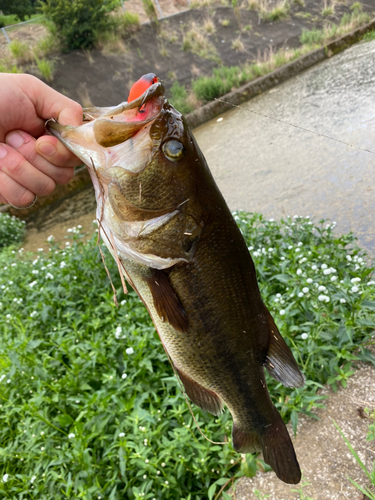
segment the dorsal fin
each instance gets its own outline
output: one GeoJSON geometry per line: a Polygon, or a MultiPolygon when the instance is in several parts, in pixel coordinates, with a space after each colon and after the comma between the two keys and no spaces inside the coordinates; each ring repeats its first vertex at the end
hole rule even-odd
{"type": "Polygon", "coordinates": [[[180,333],[186,333],[189,325],[187,316],[185,311],[166,274],[160,270],[153,270],[152,275],[146,279],[152,295],[155,308],[159,316],[162,320],[167,322],[180,333]]]}
{"type": "Polygon", "coordinates": [[[266,369],[272,377],[287,387],[301,387],[304,385],[305,379],[298,366],[289,347],[287,345],[279,332],[277,327],[270,313],[268,311],[269,339],[269,345],[265,365],[266,369]]]}
{"type": "Polygon", "coordinates": [[[184,386],[186,393],[193,403],[200,407],[202,409],[216,416],[220,415],[223,409],[223,404],[220,398],[216,393],[205,388],[198,383],[179,369],[176,366],[175,368],[184,386]]]}

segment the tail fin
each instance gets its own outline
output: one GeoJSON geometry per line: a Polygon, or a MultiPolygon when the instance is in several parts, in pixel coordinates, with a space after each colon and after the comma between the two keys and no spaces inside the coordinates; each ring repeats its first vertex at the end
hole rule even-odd
{"type": "Polygon", "coordinates": [[[293,445],[286,427],[281,417],[275,408],[275,420],[265,428],[262,438],[263,457],[265,462],[274,470],[279,479],[290,484],[296,484],[300,482],[301,476],[301,471],[297,459],[293,445]]]}
{"type": "Polygon", "coordinates": [[[252,453],[262,451],[264,460],[274,471],[279,479],[289,484],[298,484],[301,478],[301,472],[289,434],[283,421],[274,407],[274,419],[272,423],[265,427],[262,433],[258,433],[254,429],[249,432],[245,432],[239,429],[234,422],[232,436],[234,449],[240,453],[252,453]]]}

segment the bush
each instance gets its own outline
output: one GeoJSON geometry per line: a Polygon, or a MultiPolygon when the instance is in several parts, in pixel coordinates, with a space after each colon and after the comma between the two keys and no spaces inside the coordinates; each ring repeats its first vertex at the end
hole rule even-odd
{"type": "Polygon", "coordinates": [[[68,50],[92,47],[100,35],[111,28],[113,24],[113,20],[109,14],[118,4],[118,0],[108,0],[106,3],[101,0],[47,0],[40,6],[47,19],[53,22],[56,27],[58,35],[64,47],[68,50]]]}
{"type": "Polygon", "coordinates": [[[187,99],[188,95],[185,86],[181,85],[176,81],[175,81],[170,89],[171,95],[170,103],[179,111],[183,114],[186,114],[193,110],[189,103],[187,99]]]}
{"type": "Polygon", "coordinates": [[[26,17],[30,17],[35,11],[32,0],[0,0],[0,11],[2,11],[4,15],[12,15],[10,14],[16,15],[17,19],[24,21],[26,17]]]}
{"type": "MultiPolygon", "coordinates": [[[[125,297],[119,296],[120,308],[114,305],[107,276],[94,240],[84,244],[78,229],[73,228],[74,240],[61,249],[51,241],[48,252],[30,256],[6,250],[0,255],[2,293],[0,307],[0,478],[6,476],[6,481],[0,482],[0,496],[7,498],[39,498],[45,500],[76,499],[95,500],[99,497],[114,500],[156,499],[205,500],[217,494],[222,486],[243,474],[254,474],[250,455],[241,472],[240,458],[230,446],[210,444],[199,433],[146,310],[132,291],[125,297]]],[[[315,225],[307,218],[288,219],[278,223],[256,214],[235,213],[235,217],[254,257],[263,297],[307,377],[305,388],[290,390],[268,377],[270,393],[282,415],[296,426],[299,412],[310,414],[312,409],[322,405],[324,396],[316,392],[325,381],[334,387],[346,383],[356,359],[373,359],[364,346],[374,331],[375,284],[364,258],[351,235],[336,237],[330,224],[315,225]]],[[[227,410],[218,419],[193,407],[194,413],[203,432],[214,442],[230,439],[231,419],[227,410]]],[[[106,262],[119,295],[121,287],[116,265],[106,251],[106,262]]]]}
{"type": "Polygon", "coordinates": [[[25,222],[13,216],[6,214],[0,213],[0,251],[6,247],[10,246],[21,242],[24,236],[25,228],[25,222]]]}
{"type": "Polygon", "coordinates": [[[5,16],[0,15],[0,29],[6,26],[7,26],[7,20],[5,16]]]}

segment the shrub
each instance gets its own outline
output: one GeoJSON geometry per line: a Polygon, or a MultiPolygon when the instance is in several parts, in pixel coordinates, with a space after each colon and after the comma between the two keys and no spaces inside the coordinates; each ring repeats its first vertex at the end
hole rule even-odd
{"type": "Polygon", "coordinates": [[[0,251],[6,247],[21,242],[24,236],[25,226],[25,222],[15,217],[5,213],[0,213],[0,251]]]}
{"type": "Polygon", "coordinates": [[[0,15],[0,29],[6,26],[7,26],[7,21],[5,16],[0,15]]]}
{"type": "Polygon", "coordinates": [[[118,0],[108,0],[106,3],[101,0],[47,0],[40,6],[47,19],[53,22],[57,30],[56,32],[60,38],[63,45],[67,50],[92,47],[100,34],[110,29],[114,22],[109,14],[118,4],[118,0]]]}
{"type": "MultiPolygon", "coordinates": [[[[222,486],[243,474],[254,474],[251,455],[240,471],[240,458],[229,445],[212,445],[199,434],[146,310],[132,291],[125,297],[119,296],[120,308],[114,305],[108,280],[94,238],[85,244],[78,229],[73,228],[74,239],[61,249],[51,241],[48,252],[30,256],[6,250],[0,255],[2,293],[0,307],[0,477],[7,477],[0,484],[0,496],[7,498],[35,497],[47,500],[107,498],[113,500],[158,499],[205,500],[217,494],[222,486]]],[[[313,408],[321,406],[325,396],[317,393],[322,384],[344,385],[352,372],[352,363],[360,358],[371,360],[371,353],[363,347],[374,332],[375,282],[371,276],[373,269],[367,265],[352,235],[334,236],[332,224],[313,224],[309,218],[295,217],[278,223],[256,214],[235,213],[235,218],[254,257],[263,297],[307,378],[306,387],[290,390],[268,377],[270,393],[282,415],[296,427],[300,411],[310,415],[313,408]]],[[[226,410],[218,419],[193,407],[194,414],[203,432],[213,441],[227,441],[231,431],[231,418],[226,410]]],[[[119,294],[121,287],[116,265],[107,253],[106,263],[119,294]]]]}
{"type": "Polygon", "coordinates": [[[11,14],[15,15],[18,20],[24,21],[26,17],[30,17],[35,11],[32,0],[0,0],[0,10],[6,15],[11,15],[11,14]]]}
{"type": "Polygon", "coordinates": [[[170,89],[171,95],[170,103],[179,111],[184,114],[188,113],[193,110],[188,101],[188,95],[185,86],[181,85],[176,81],[175,81],[170,89]]]}

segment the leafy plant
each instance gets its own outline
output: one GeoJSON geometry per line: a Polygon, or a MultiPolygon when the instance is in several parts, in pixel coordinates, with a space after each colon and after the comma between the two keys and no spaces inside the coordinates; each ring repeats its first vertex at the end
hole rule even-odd
{"type": "MultiPolygon", "coordinates": [[[[231,498],[225,490],[242,474],[253,474],[255,466],[266,469],[257,458],[247,456],[245,464],[229,445],[211,444],[200,435],[146,310],[133,292],[123,296],[115,262],[106,251],[106,263],[118,294],[119,308],[114,305],[108,279],[94,238],[85,243],[79,228],[71,228],[64,248],[58,247],[50,236],[47,253],[41,249],[37,256],[5,249],[0,255],[1,276],[0,331],[0,471],[0,497],[17,498],[27,495],[45,500],[66,499],[149,499],[214,500],[231,498]]],[[[365,345],[374,330],[375,284],[372,267],[368,266],[352,235],[335,236],[333,224],[322,222],[315,226],[309,218],[295,217],[276,222],[258,215],[239,212],[234,215],[254,258],[263,298],[308,380],[304,388],[289,390],[268,377],[270,391],[281,414],[296,427],[300,412],[311,415],[313,408],[323,405],[323,396],[316,391],[343,367],[366,355],[365,345]]],[[[213,441],[230,442],[231,419],[227,410],[217,419],[194,407],[194,415],[204,434],[213,441]]]]}
{"type": "Polygon", "coordinates": [[[5,213],[0,213],[0,251],[6,247],[16,244],[21,242],[24,236],[25,228],[25,222],[15,217],[5,213]]]}
{"type": "Polygon", "coordinates": [[[5,15],[9,15],[14,14],[20,21],[24,21],[26,17],[30,17],[35,11],[33,4],[35,3],[30,0],[0,0],[0,9],[5,15]]]}
{"type": "Polygon", "coordinates": [[[375,39],[375,30],[374,30],[366,33],[365,34],[363,37],[363,39],[366,43],[367,42],[371,41],[375,39]]]}
{"type": "Polygon", "coordinates": [[[183,114],[189,113],[193,108],[189,104],[187,97],[187,91],[185,86],[179,84],[178,81],[175,81],[170,89],[171,95],[170,101],[173,106],[183,114]]]}
{"type": "Polygon", "coordinates": [[[41,5],[40,9],[45,15],[56,27],[56,32],[65,48],[71,50],[81,48],[89,48],[93,46],[97,40],[100,34],[112,28],[113,24],[112,16],[108,15],[118,6],[118,0],[109,0],[105,2],[101,0],[47,0],[39,5],[41,5]]]}

